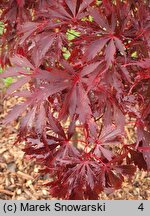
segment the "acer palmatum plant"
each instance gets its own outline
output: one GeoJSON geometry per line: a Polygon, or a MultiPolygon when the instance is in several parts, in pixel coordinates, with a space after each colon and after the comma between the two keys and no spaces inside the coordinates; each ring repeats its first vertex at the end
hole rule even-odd
{"type": "Polygon", "coordinates": [[[121,187],[125,175],[131,177],[137,169],[150,170],[150,57],[150,8],[149,1],[137,0],[112,1],[108,0],[97,1],[91,0],[40,0],[36,1],[28,0],[2,0],[0,4],[1,21],[4,25],[4,30],[1,39],[1,65],[5,68],[5,72],[0,75],[1,78],[16,77],[16,81],[7,89],[6,96],[23,97],[25,101],[12,108],[2,123],[7,124],[16,119],[24,113],[20,123],[20,127],[18,133],[17,142],[25,141],[25,153],[28,158],[35,158],[43,167],[42,172],[48,173],[53,180],[48,183],[51,195],[58,198],[67,199],[98,199],[101,191],[110,192],[121,187]],[[127,129],[130,124],[134,130],[136,136],[131,139],[127,139],[127,129]]]}

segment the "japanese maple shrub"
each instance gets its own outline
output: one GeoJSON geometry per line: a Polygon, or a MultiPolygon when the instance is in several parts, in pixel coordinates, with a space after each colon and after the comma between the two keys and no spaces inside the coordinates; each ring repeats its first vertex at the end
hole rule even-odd
{"type": "Polygon", "coordinates": [[[14,106],[3,121],[4,125],[22,116],[16,142],[26,141],[24,151],[28,158],[34,158],[43,167],[42,172],[48,173],[52,181],[48,183],[50,194],[54,197],[65,199],[98,199],[101,191],[110,192],[121,187],[125,176],[132,177],[137,169],[150,170],[150,57],[150,6],[148,0],[103,0],[99,1],[91,0],[7,0],[0,0],[0,6],[1,22],[5,27],[0,39],[1,65],[6,71],[0,75],[1,78],[14,77],[16,81],[7,89],[6,97],[19,97],[24,98],[23,102],[14,106]],[[135,131],[132,139],[128,139],[128,130],[129,126],[135,131]]]}

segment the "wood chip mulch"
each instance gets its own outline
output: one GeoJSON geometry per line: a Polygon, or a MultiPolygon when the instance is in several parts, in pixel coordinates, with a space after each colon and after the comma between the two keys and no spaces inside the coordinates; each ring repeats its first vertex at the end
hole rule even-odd
{"type": "MultiPolygon", "coordinates": [[[[0,125],[0,199],[5,200],[50,200],[55,199],[50,196],[47,186],[42,185],[50,180],[47,175],[43,176],[38,172],[39,166],[33,161],[29,161],[24,159],[24,154],[21,149],[24,147],[24,143],[14,146],[13,144],[16,136],[17,128],[17,124],[12,124],[5,127],[0,125]]],[[[146,200],[150,200],[150,173],[142,171],[137,171],[131,182],[126,179],[122,186],[122,188],[108,195],[105,193],[100,194],[100,199],[109,200],[139,200],[143,199],[146,200]]],[[[16,103],[16,99],[12,99],[3,103],[3,114],[1,111],[1,116],[5,115],[6,111],[11,105],[16,103]]]]}

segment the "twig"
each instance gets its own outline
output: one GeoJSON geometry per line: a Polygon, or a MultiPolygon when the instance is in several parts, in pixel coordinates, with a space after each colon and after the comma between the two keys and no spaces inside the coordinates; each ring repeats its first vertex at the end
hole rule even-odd
{"type": "Polygon", "coordinates": [[[18,175],[24,179],[29,180],[33,180],[35,179],[31,176],[20,171],[18,171],[17,174],[18,175]]]}
{"type": "Polygon", "coordinates": [[[1,193],[12,196],[14,195],[14,193],[8,190],[2,189],[0,189],[0,193],[1,193]]]}

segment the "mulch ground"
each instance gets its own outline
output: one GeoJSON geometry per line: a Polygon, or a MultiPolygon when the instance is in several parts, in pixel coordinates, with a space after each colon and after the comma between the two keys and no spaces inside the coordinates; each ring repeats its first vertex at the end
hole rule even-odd
{"type": "MultiPolygon", "coordinates": [[[[22,150],[24,143],[14,146],[13,144],[16,136],[17,130],[17,122],[12,124],[4,127],[2,124],[0,127],[0,199],[5,200],[27,200],[25,199],[32,200],[50,200],[54,199],[49,195],[48,187],[44,186],[49,180],[47,175],[43,176],[39,173],[38,169],[41,168],[33,161],[29,161],[24,159],[24,154],[22,150]]],[[[100,195],[100,199],[109,200],[142,200],[140,199],[150,200],[150,173],[142,171],[137,171],[134,177],[130,181],[126,179],[122,186],[122,189],[118,190],[113,193],[109,194],[110,195],[103,193],[100,195]]],[[[4,102],[1,99],[0,104],[0,110],[2,119],[6,113],[9,107],[17,102],[15,98],[4,102]]]]}

